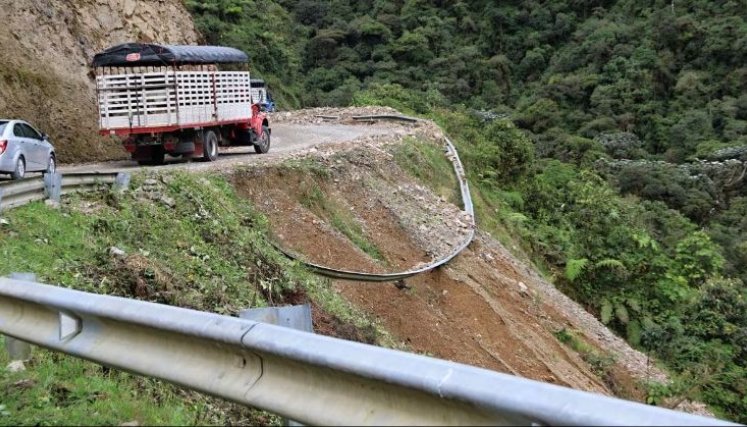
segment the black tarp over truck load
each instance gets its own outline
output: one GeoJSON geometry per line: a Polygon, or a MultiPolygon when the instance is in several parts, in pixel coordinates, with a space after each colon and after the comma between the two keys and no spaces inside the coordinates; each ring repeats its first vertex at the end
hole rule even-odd
{"type": "Polygon", "coordinates": [[[125,67],[212,64],[248,63],[249,59],[245,53],[235,48],[216,46],[185,46],[130,43],[112,47],[94,56],[92,67],[125,67]]]}

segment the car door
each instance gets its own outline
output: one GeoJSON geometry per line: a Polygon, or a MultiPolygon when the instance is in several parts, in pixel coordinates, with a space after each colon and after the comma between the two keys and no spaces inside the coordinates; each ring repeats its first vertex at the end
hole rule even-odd
{"type": "Polygon", "coordinates": [[[46,153],[45,146],[43,142],[43,138],[41,134],[29,125],[24,123],[22,124],[25,133],[30,144],[31,151],[30,155],[34,164],[33,170],[42,170],[46,165],[46,153]]]}
{"type": "Polygon", "coordinates": [[[14,146],[13,148],[19,152],[21,156],[23,156],[25,162],[25,166],[27,171],[35,169],[37,166],[33,156],[34,148],[35,148],[33,142],[27,136],[26,131],[22,123],[16,123],[13,127],[13,136],[11,141],[14,146]]]}

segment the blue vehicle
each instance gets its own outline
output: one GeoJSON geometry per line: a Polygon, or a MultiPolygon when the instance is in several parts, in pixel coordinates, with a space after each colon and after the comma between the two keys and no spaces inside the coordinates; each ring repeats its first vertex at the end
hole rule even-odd
{"type": "Polygon", "coordinates": [[[270,112],[275,112],[276,110],[275,104],[270,92],[268,90],[267,95],[267,101],[265,104],[265,111],[270,112]]]}
{"type": "Polygon", "coordinates": [[[251,79],[251,91],[252,99],[253,103],[259,103],[262,108],[267,112],[272,112],[276,111],[276,106],[273,99],[271,94],[267,88],[264,80],[260,79],[251,79]]]}

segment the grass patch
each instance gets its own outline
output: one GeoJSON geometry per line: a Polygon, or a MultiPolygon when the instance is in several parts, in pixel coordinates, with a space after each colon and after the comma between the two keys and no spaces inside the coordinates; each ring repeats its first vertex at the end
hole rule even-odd
{"type": "MultiPolygon", "coordinates": [[[[42,203],[34,203],[2,213],[8,224],[0,226],[1,275],[17,272],[35,273],[39,281],[96,293],[108,294],[231,315],[246,308],[266,306],[285,301],[287,294],[303,291],[323,310],[356,327],[377,329],[376,338],[392,345],[393,341],[377,331],[381,329],[329,288],[329,282],[313,275],[275,250],[267,239],[267,220],[238,195],[224,177],[174,173],[166,175],[133,176],[133,191],[117,196],[105,192],[65,197],[62,209],[53,209],[42,203]],[[125,252],[124,257],[109,254],[112,246],[125,252]]],[[[171,425],[280,424],[280,417],[183,390],[165,383],[103,368],[99,365],[37,348],[26,372],[12,374],[6,370],[8,356],[0,350],[0,424],[90,424],[115,425],[136,420],[142,425],[171,425]]]]}
{"type": "Polygon", "coordinates": [[[293,159],[289,159],[282,162],[283,167],[290,170],[308,172],[319,178],[326,179],[331,177],[332,175],[328,167],[310,157],[302,157],[304,158],[293,159]]]}
{"type": "Polygon", "coordinates": [[[0,420],[3,425],[118,425],[125,422],[136,421],[142,425],[196,425],[209,421],[200,418],[200,413],[208,413],[203,402],[187,402],[180,396],[177,388],[154,380],[138,378],[126,373],[112,370],[105,373],[101,366],[56,353],[35,349],[33,361],[25,372],[12,373],[3,368],[9,363],[6,351],[0,351],[0,420]]]}
{"type": "Polygon", "coordinates": [[[591,346],[574,332],[564,328],[554,333],[555,337],[561,342],[579,354],[583,360],[589,364],[593,372],[598,376],[602,378],[608,377],[611,369],[615,362],[612,356],[603,353],[591,346]]]}
{"type": "Polygon", "coordinates": [[[432,189],[435,193],[456,206],[461,206],[461,194],[458,181],[450,161],[446,158],[443,146],[424,140],[408,137],[394,148],[394,158],[397,164],[417,179],[422,184],[432,189]]]}
{"type": "Polygon", "coordinates": [[[350,212],[350,211],[340,204],[327,196],[317,182],[311,180],[311,183],[303,185],[301,189],[300,203],[305,207],[320,216],[326,218],[333,227],[344,235],[356,246],[372,258],[378,261],[384,262],[385,258],[375,244],[368,239],[359,223],[350,212]]]}

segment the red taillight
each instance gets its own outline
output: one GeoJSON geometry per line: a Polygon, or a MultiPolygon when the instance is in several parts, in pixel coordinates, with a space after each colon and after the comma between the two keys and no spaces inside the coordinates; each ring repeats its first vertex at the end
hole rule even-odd
{"type": "Polygon", "coordinates": [[[2,154],[6,151],[8,142],[7,140],[0,140],[0,154],[2,154]]]}

